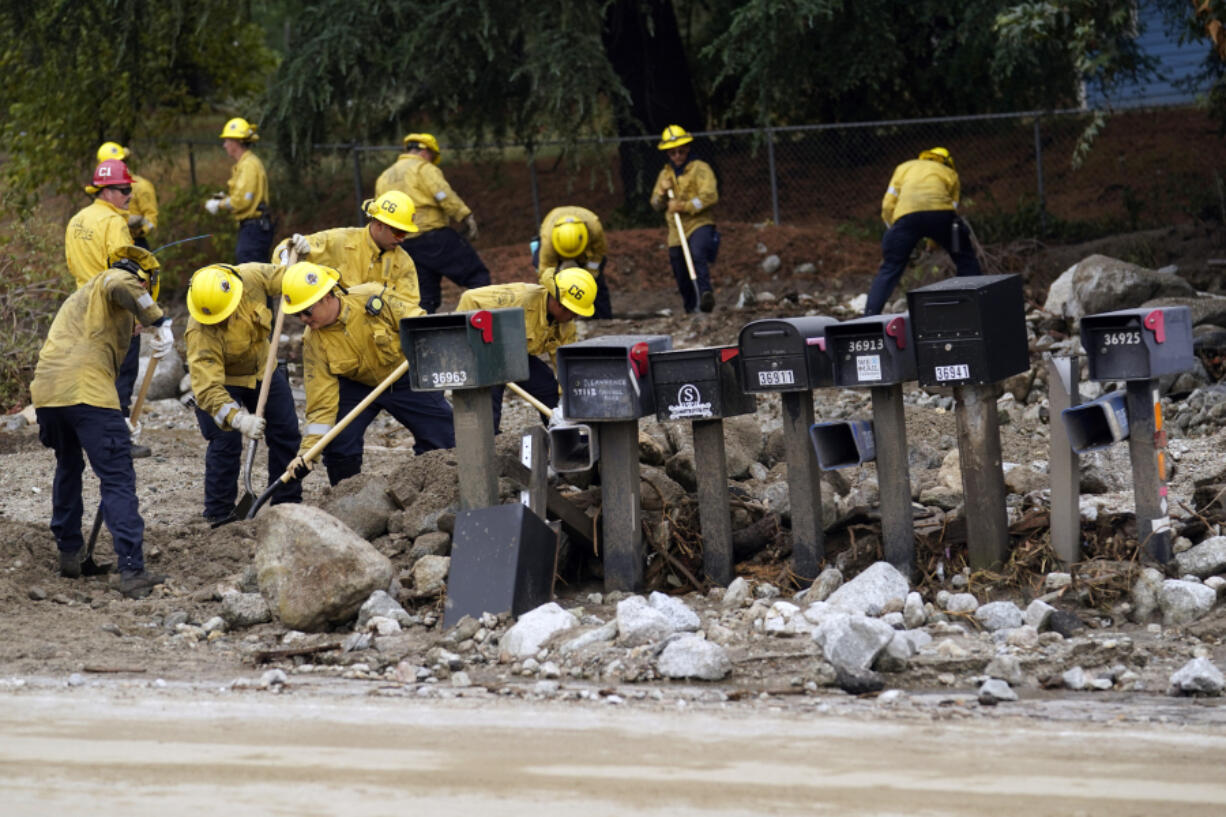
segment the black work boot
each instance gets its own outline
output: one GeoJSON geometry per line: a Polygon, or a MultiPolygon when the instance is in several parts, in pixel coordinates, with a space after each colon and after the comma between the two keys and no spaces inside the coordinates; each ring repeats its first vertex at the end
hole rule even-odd
{"type": "Polygon", "coordinates": [[[82,559],[84,548],[71,552],[59,551],[59,572],[61,577],[76,579],[82,576],[82,559]]]}
{"type": "Polygon", "coordinates": [[[165,582],[167,576],[151,573],[144,569],[140,571],[126,571],[122,573],[119,585],[119,591],[126,597],[132,599],[139,599],[147,596],[154,586],[165,582]]]}
{"type": "Polygon", "coordinates": [[[133,442],[130,446],[131,457],[134,459],[143,458],[147,458],[151,456],[151,449],[147,446],[133,442]]]}
{"type": "Polygon", "coordinates": [[[715,297],[713,291],[708,290],[701,293],[700,306],[702,312],[712,312],[715,306],[715,297]]]}

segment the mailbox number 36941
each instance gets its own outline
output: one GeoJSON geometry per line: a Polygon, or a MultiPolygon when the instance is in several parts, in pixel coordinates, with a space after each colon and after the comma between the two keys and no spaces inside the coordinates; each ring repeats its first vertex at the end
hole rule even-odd
{"type": "Polygon", "coordinates": [[[1104,346],[1113,346],[1136,345],[1141,343],[1141,335],[1140,331],[1121,331],[1117,332],[1108,332],[1104,333],[1100,336],[1104,346]]]}
{"type": "Polygon", "coordinates": [[[442,372],[431,372],[432,385],[436,386],[461,385],[467,381],[468,375],[466,371],[444,371],[442,372]]]}

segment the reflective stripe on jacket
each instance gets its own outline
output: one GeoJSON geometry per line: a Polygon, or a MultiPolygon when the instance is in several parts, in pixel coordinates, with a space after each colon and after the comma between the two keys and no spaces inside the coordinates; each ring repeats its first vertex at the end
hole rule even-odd
{"type": "MultiPolygon", "coordinates": [[[[673,192],[677,200],[683,202],[684,210],[679,214],[686,238],[700,227],[715,223],[711,209],[718,201],[718,188],[715,174],[709,165],[702,160],[692,159],[686,163],[680,176],[676,175],[671,163],[667,163],[659,173],[651,195],[652,206],[659,210],[667,210],[668,196],[662,185],[667,178],[673,180],[673,192]]],[[[668,247],[680,246],[680,238],[677,233],[675,220],[672,215],[666,213],[668,228],[668,247]]]]}
{"type": "Polygon", "coordinates": [[[269,190],[267,176],[261,160],[250,150],[246,150],[234,164],[227,186],[228,196],[223,203],[231,209],[236,223],[259,216],[259,204],[269,203],[269,190]]]}

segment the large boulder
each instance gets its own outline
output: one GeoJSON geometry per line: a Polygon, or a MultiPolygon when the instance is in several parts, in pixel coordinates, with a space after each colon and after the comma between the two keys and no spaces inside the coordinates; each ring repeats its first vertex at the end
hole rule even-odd
{"type": "Polygon", "coordinates": [[[831,606],[856,614],[872,616],[881,615],[888,602],[897,599],[899,604],[897,609],[901,609],[910,590],[907,578],[888,562],[881,561],[871,565],[854,578],[838,587],[826,600],[831,606]]]}
{"type": "Polygon", "coordinates": [[[1226,326],[1226,296],[1202,292],[1192,297],[1164,297],[1152,299],[1139,306],[1146,308],[1153,308],[1177,306],[1184,306],[1188,308],[1193,326],[1208,324],[1219,326],[1226,326]]]}
{"type": "Polygon", "coordinates": [[[365,540],[372,541],[387,532],[389,516],[398,510],[390,495],[390,485],[384,477],[370,474],[359,474],[342,481],[333,487],[321,507],[349,527],[365,540]]]}
{"type": "Polygon", "coordinates": [[[270,507],[259,516],[255,562],[259,588],[277,619],[290,628],[305,631],[320,631],[352,620],[373,591],[388,588],[394,572],[390,560],[337,519],[321,509],[306,504],[283,504],[270,507]]]}
{"type": "Polygon", "coordinates": [[[1068,318],[1079,318],[1086,315],[1126,308],[1135,308],[1151,299],[1173,297],[1195,297],[1197,293],[1191,284],[1174,274],[1158,272],[1103,255],[1092,255],[1075,264],[1063,273],[1050,287],[1044,309],[1051,313],[1068,318]]]}
{"type": "Polygon", "coordinates": [[[1187,550],[1175,555],[1176,564],[1181,575],[1191,574],[1203,579],[1216,574],[1226,571],[1226,536],[1215,536],[1207,539],[1187,550]]]}

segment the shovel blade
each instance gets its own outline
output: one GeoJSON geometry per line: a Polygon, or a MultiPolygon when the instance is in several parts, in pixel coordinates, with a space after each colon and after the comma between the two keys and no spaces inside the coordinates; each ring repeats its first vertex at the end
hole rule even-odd
{"type": "Polygon", "coordinates": [[[238,519],[245,519],[252,506],[255,501],[256,497],[253,491],[249,487],[238,500],[232,515],[238,519]]]}

